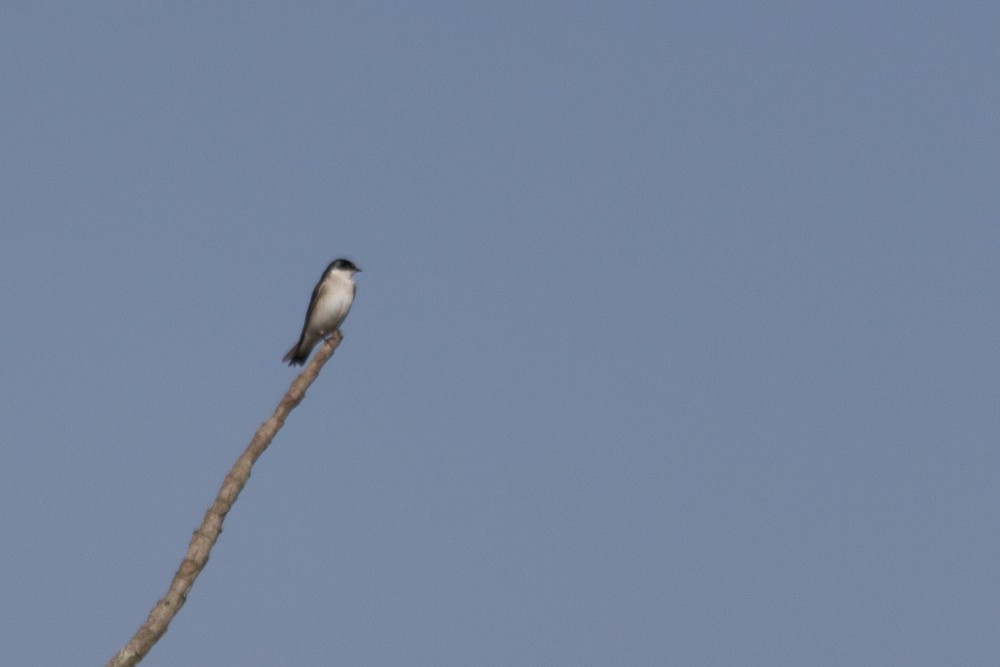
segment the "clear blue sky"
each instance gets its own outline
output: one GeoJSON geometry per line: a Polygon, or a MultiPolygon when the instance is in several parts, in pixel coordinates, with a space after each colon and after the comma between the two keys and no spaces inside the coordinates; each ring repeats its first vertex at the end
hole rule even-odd
{"type": "Polygon", "coordinates": [[[279,360],[296,338],[313,284],[331,258],[346,256],[364,268],[343,344],[255,470],[186,606],[143,665],[995,665],[999,663],[1000,359],[997,310],[1000,291],[1000,8],[991,3],[173,3],[10,3],[0,10],[0,341],[0,566],[0,650],[7,665],[102,665],[130,636],[165,589],[226,471],[295,377],[279,360]]]}

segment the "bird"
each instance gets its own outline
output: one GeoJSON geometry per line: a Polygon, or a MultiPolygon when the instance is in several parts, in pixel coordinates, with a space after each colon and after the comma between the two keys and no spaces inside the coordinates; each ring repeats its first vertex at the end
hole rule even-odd
{"type": "Polygon", "coordinates": [[[300,337],[296,343],[282,359],[291,366],[303,365],[318,342],[338,330],[351,308],[356,292],[356,284],[352,277],[361,270],[350,260],[339,258],[329,264],[313,291],[300,337]]]}

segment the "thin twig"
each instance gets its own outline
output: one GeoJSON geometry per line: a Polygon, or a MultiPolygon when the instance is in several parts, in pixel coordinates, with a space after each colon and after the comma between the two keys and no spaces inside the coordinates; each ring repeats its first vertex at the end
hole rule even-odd
{"type": "Polygon", "coordinates": [[[127,667],[137,664],[166,632],[170,622],[182,607],[196,579],[207,563],[211,549],[220,534],[224,520],[250,476],[252,466],[268,447],[290,412],[303,400],[306,391],[342,340],[340,333],[336,332],[316,353],[304,371],[295,379],[270,418],[260,426],[247,447],[226,476],[214,502],[206,513],[200,526],[194,533],[185,555],[164,597],[156,603],[145,622],[126,645],[107,663],[107,667],[127,667]]]}

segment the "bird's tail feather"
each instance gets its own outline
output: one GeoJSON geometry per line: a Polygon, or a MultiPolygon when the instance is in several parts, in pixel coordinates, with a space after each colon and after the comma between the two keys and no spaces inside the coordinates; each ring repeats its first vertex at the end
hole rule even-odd
{"type": "Polygon", "coordinates": [[[308,357],[310,350],[308,349],[302,350],[302,341],[299,341],[288,351],[282,360],[284,364],[287,363],[291,366],[299,365],[303,365],[308,357]]]}

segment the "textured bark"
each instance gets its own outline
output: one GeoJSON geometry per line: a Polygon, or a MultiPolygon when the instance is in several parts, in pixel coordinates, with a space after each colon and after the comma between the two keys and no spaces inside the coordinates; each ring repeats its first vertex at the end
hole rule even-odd
{"type": "Polygon", "coordinates": [[[247,447],[226,476],[216,498],[193,537],[165,596],[157,602],[145,622],[126,645],[107,663],[108,667],[124,667],[134,665],[143,659],[155,643],[166,633],[169,623],[182,607],[191,588],[208,561],[211,549],[221,532],[223,521],[249,478],[252,466],[267,448],[291,411],[303,400],[306,391],[342,340],[341,333],[337,332],[320,347],[302,373],[295,379],[270,418],[260,426],[247,447]]]}

